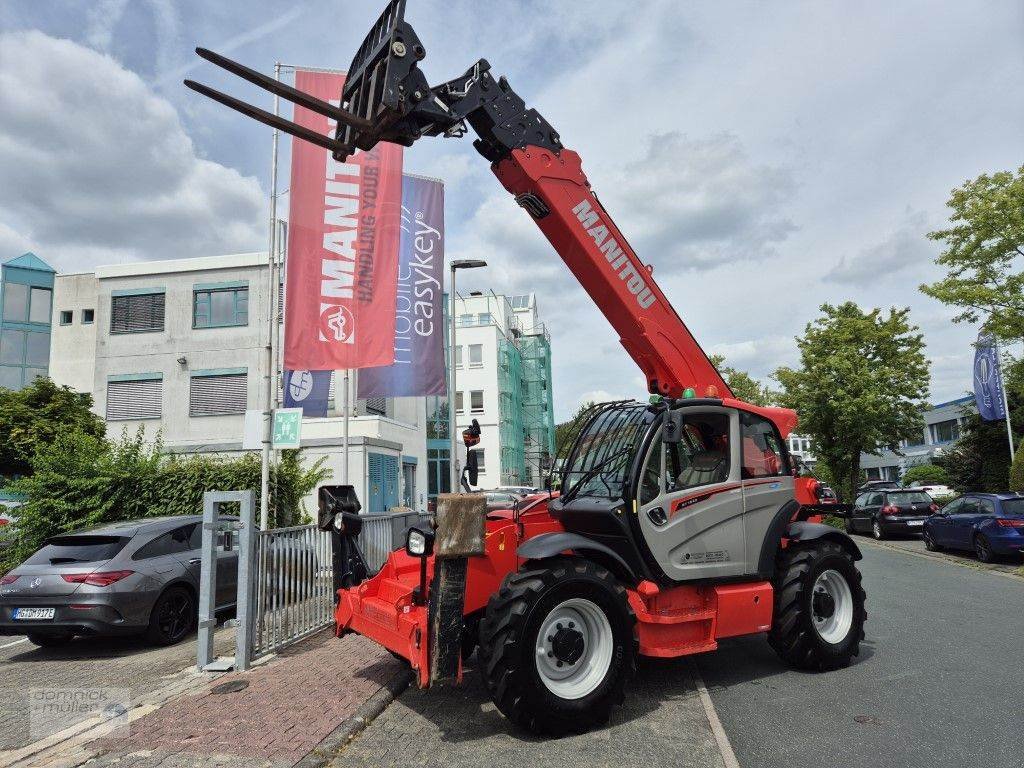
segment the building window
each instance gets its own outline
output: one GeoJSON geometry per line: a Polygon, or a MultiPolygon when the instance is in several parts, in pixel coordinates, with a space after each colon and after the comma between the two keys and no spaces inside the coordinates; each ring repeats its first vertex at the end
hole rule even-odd
{"type": "Polygon", "coordinates": [[[521,309],[529,307],[529,295],[516,295],[511,297],[511,305],[513,309],[521,309]]]}
{"type": "Polygon", "coordinates": [[[483,366],[482,344],[473,344],[468,346],[469,352],[469,367],[481,367],[483,366]]]}
{"type": "Polygon", "coordinates": [[[111,334],[151,332],[164,331],[165,295],[162,290],[144,293],[128,293],[123,295],[113,294],[111,302],[111,334]]]}
{"type": "Polygon", "coordinates": [[[3,330],[0,334],[0,364],[4,364],[23,365],[25,352],[25,332],[14,330],[3,330]]]}
{"type": "Polygon", "coordinates": [[[382,397],[377,397],[373,398],[368,398],[365,402],[365,406],[367,414],[373,414],[382,416],[386,416],[386,398],[382,397]]]}
{"type": "Polygon", "coordinates": [[[194,292],[194,313],[193,328],[206,328],[244,326],[248,324],[248,307],[249,293],[248,286],[236,286],[208,289],[198,286],[194,292]]]}
{"type": "Polygon", "coordinates": [[[64,310],[60,312],[60,325],[63,326],[71,325],[73,321],[73,311],[69,310],[64,310]]]}
{"type": "Polygon", "coordinates": [[[470,391],[470,400],[471,412],[476,414],[483,413],[484,409],[484,402],[483,391],[470,391]]]}
{"type": "Polygon", "coordinates": [[[954,419],[941,422],[931,425],[932,438],[934,443],[939,443],[950,442],[958,439],[960,435],[959,425],[958,420],[954,419]]]}
{"type": "Polygon", "coordinates": [[[477,456],[477,466],[479,472],[484,472],[486,468],[485,461],[485,454],[484,449],[478,448],[473,450],[477,456]]]}
{"type": "Polygon", "coordinates": [[[490,325],[492,320],[490,313],[480,313],[478,316],[478,323],[481,325],[490,325]]]}
{"type": "Polygon", "coordinates": [[[12,389],[19,389],[24,385],[30,384],[34,379],[47,374],[50,343],[50,333],[7,329],[0,332],[0,365],[4,366],[1,386],[12,389]]]}
{"type": "Polygon", "coordinates": [[[462,352],[463,348],[460,344],[454,348],[455,350],[455,365],[458,369],[462,367],[462,352]]]}
{"type": "Polygon", "coordinates": [[[90,309],[83,309],[81,317],[82,317],[81,322],[83,324],[90,324],[94,323],[94,309],[88,308],[90,309]]]}
{"type": "Polygon", "coordinates": [[[52,291],[47,288],[42,288],[32,287],[31,291],[29,317],[29,322],[47,324],[51,322],[52,300],[52,291]]]}
{"type": "Polygon", "coordinates": [[[162,416],[162,374],[153,373],[115,377],[107,381],[106,419],[109,421],[122,420],[157,419],[162,416]]]}
{"type": "Polygon", "coordinates": [[[474,316],[471,314],[460,314],[458,321],[458,325],[463,326],[470,326],[474,324],[474,316]]]}
{"type": "Polygon", "coordinates": [[[247,406],[247,369],[232,369],[230,370],[200,371],[193,372],[190,381],[190,394],[189,415],[193,417],[244,414],[247,406]]]}
{"type": "Polygon", "coordinates": [[[3,320],[22,322],[27,321],[29,309],[29,287],[25,285],[16,283],[6,283],[3,288],[3,320]]]}
{"type": "Polygon", "coordinates": [[[13,390],[17,390],[22,387],[23,379],[23,368],[19,367],[0,365],[0,388],[13,390]]]}
{"type": "Polygon", "coordinates": [[[459,391],[455,393],[455,412],[458,414],[462,414],[464,409],[463,404],[463,392],[459,391]]]}

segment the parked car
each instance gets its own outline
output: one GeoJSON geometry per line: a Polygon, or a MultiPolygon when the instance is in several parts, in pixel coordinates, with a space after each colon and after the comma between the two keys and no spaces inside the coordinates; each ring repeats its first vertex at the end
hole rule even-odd
{"type": "Polygon", "coordinates": [[[870,533],[877,539],[883,539],[887,536],[895,534],[916,534],[922,531],[924,523],[933,512],[937,511],[938,507],[927,493],[917,490],[895,488],[897,489],[873,490],[858,495],[846,524],[848,533],[870,533]]]}
{"type": "MultiPolygon", "coordinates": [[[[63,645],[77,635],[145,634],[154,644],[169,645],[184,639],[195,626],[197,616],[202,528],[202,515],[128,521],[50,538],[37,552],[0,579],[0,635],[27,635],[30,641],[44,647],[63,645]]],[[[216,604],[218,611],[233,606],[237,589],[237,554],[232,545],[234,536],[222,534],[218,549],[216,604]]]]}
{"type": "Polygon", "coordinates": [[[830,487],[822,485],[819,491],[819,502],[824,505],[836,505],[840,502],[835,491],[830,487]]]}
{"type": "Polygon", "coordinates": [[[927,550],[936,551],[944,548],[973,551],[981,562],[990,562],[999,556],[1024,554],[1024,496],[1014,493],[968,493],[948,503],[936,514],[927,520],[924,526],[923,535],[927,550]]]}
{"type": "Polygon", "coordinates": [[[862,484],[857,491],[858,494],[874,490],[879,490],[900,489],[901,487],[898,482],[887,480],[870,480],[862,484]]]}
{"type": "Polygon", "coordinates": [[[493,511],[511,509],[523,496],[506,490],[491,490],[484,492],[486,500],[486,508],[488,512],[493,511]]]}
{"type": "Polygon", "coordinates": [[[938,502],[942,499],[948,499],[956,496],[956,491],[952,488],[946,485],[940,484],[923,484],[918,481],[915,481],[906,487],[913,489],[921,490],[929,494],[932,498],[938,502]]]}

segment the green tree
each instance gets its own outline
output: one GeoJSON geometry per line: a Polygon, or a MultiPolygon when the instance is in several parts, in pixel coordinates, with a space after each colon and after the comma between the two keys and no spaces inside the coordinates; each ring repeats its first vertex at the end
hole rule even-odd
{"type": "Polygon", "coordinates": [[[737,399],[754,405],[763,406],[773,405],[777,398],[777,394],[757,381],[748,373],[726,365],[724,356],[716,354],[709,357],[711,361],[728,385],[737,399]]]}
{"type": "Polygon", "coordinates": [[[1009,490],[1018,492],[1019,493],[1024,492],[1024,439],[1018,446],[1010,469],[1009,478],[1009,490]]]}
{"type": "Polygon", "coordinates": [[[59,435],[72,432],[96,438],[105,436],[105,422],[90,410],[93,403],[91,395],[79,393],[65,386],[59,387],[48,378],[40,377],[18,392],[0,388],[0,480],[30,474],[34,455],[40,447],[51,445],[59,435]]]}
{"type": "Polygon", "coordinates": [[[559,456],[563,450],[563,446],[567,446],[574,438],[583,425],[579,423],[582,415],[595,404],[591,401],[586,401],[580,405],[572,417],[566,421],[559,423],[555,425],[555,436],[556,456],[559,456]]]}
{"type": "Polygon", "coordinates": [[[950,477],[944,468],[935,464],[923,464],[909,468],[903,476],[902,480],[905,486],[916,481],[923,485],[949,485],[950,481],[950,477]]]}
{"type": "Polygon", "coordinates": [[[864,312],[851,301],[838,306],[821,305],[822,316],[807,325],[803,336],[796,339],[801,355],[801,369],[780,368],[774,375],[782,386],[781,405],[795,409],[800,416],[800,432],[812,436],[815,455],[831,469],[837,483],[835,489],[842,499],[851,500],[861,480],[860,453],[878,453],[884,448],[897,451],[901,440],[913,438],[921,431],[921,413],[928,390],[929,370],[921,334],[909,321],[909,309],[892,308],[886,316],[879,308],[864,312]]]}
{"type": "MultiPolygon", "coordinates": [[[[124,434],[120,440],[112,442],[80,431],[60,433],[50,445],[41,447],[33,459],[32,472],[11,484],[11,489],[27,498],[18,511],[18,521],[9,547],[0,552],[0,571],[5,570],[34,552],[45,538],[91,526],[123,520],[170,515],[201,514],[203,493],[210,490],[256,490],[260,488],[260,460],[253,452],[232,459],[207,456],[178,456],[166,454],[160,442],[147,443],[141,430],[134,435],[124,434]]],[[[299,451],[287,451],[271,467],[270,517],[273,528],[302,523],[307,511],[302,508],[302,499],[330,476],[323,459],[303,468],[299,451]]]]}
{"type": "Polygon", "coordinates": [[[1024,274],[1019,267],[1024,253],[1024,165],[1015,172],[1005,171],[990,175],[984,174],[952,191],[949,201],[951,227],[929,233],[929,238],[944,242],[945,249],[936,262],[947,269],[947,275],[937,282],[919,287],[926,294],[961,311],[953,321],[976,323],[985,318],[987,328],[1001,338],[1013,340],[1024,338],[1024,274]]]}

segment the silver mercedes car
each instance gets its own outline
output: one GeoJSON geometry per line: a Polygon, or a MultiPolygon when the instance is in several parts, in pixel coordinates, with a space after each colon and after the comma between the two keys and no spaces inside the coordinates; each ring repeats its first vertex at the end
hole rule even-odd
{"type": "MultiPolygon", "coordinates": [[[[195,626],[197,615],[202,529],[201,515],[127,521],[51,538],[36,553],[0,579],[0,635],[25,635],[35,644],[46,647],[65,644],[78,635],[146,634],[154,644],[167,645],[181,641],[195,626]]],[[[219,534],[216,598],[218,611],[231,608],[236,598],[238,560],[231,533],[219,534]]]]}

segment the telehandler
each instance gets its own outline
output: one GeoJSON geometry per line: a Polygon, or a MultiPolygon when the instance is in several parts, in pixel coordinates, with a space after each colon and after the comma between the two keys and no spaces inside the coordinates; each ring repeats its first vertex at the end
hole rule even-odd
{"type": "MultiPolygon", "coordinates": [[[[824,671],[846,666],[859,651],[866,616],[857,545],[841,531],[814,520],[823,512],[815,479],[798,477],[785,440],[798,421],[793,410],[756,406],[737,400],[591,189],[577,154],[563,146],[559,133],[481,59],[460,76],[431,88],[419,65],[427,52],[405,17],[405,0],[391,0],[355,54],[337,107],[202,48],[198,55],[286,99],[338,122],[334,135],[319,134],[190,80],[185,85],[267,124],[324,148],[340,161],[385,141],[410,146],[423,136],[460,137],[471,127],[478,136],[473,144],[602,311],[647,379],[651,401],[609,403],[594,407],[580,420],[574,441],[559,456],[560,492],[532,496],[512,510],[486,513],[479,495],[442,495],[433,525],[411,528],[406,543],[369,579],[361,567],[349,571],[335,608],[337,633],[358,632],[409,662],[421,686],[461,679],[462,661],[476,649],[478,669],[497,708],[521,727],[554,735],[583,731],[605,722],[622,697],[639,656],[670,658],[714,650],[723,638],[763,633],[782,659],[800,669],[824,671]]],[[[352,494],[324,489],[321,504],[342,532],[358,505],[352,494]]]]}

